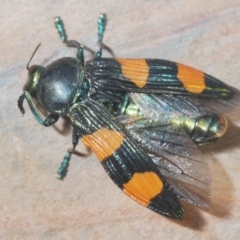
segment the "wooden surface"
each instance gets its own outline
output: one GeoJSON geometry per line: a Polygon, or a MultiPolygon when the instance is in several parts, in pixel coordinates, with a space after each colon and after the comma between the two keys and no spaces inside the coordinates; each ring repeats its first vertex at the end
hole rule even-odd
{"type": "MultiPolygon", "coordinates": [[[[0,22],[0,92],[1,96],[0,121],[1,136],[0,143],[0,239],[105,239],[138,239],[240,239],[240,137],[238,132],[227,135],[225,140],[204,149],[205,155],[208,159],[213,178],[212,197],[212,207],[202,209],[183,203],[186,213],[184,221],[176,221],[168,219],[140,206],[122,193],[107,176],[95,156],[80,143],[77,150],[86,154],[87,157],[73,156],[67,178],[62,181],[56,179],[56,172],[66,151],[71,145],[71,135],[69,127],[58,133],[53,127],[47,128],[43,127],[36,122],[25,103],[26,114],[22,118],[16,106],[17,100],[27,79],[26,65],[33,51],[40,41],[42,45],[31,63],[45,65],[62,56],[74,56],[76,51],[67,48],[62,44],[54,27],[53,20],[54,16],[61,16],[65,23],[69,38],[78,40],[94,50],[98,49],[96,44],[97,36],[96,24],[99,13],[107,13],[108,23],[104,41],[118,57],[143,57],[167,59],[187,64],[204,71],[240,89],[240,0],[212,0],[204,1],[200,0],[132,1],[73,1],[1,1],[0,22]]],[[[62,129],[62,121],[57,126],[62,129]]],[[[86,59],[91,57],[87,52],[86,59]]],[[[110,56],[107,52],[103,56],[110,56]]],[[[239,114],[235,113],[235,120],[239,114]]]]}

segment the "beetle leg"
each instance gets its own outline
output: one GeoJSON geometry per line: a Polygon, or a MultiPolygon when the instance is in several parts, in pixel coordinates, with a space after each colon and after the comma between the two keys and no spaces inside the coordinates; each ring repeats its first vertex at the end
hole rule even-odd
{"type": "Polygon", "coordinates": [[[24,93],[19,97],[18,102],[18,107],[19,109],[24,116],[25,113],[25,109],[23,107],[23,102],[25,97],[24,93]]]}
{"type": "Polygon", "coordinates": [[[64,24],[60,17],[55,17],[55,27],[56,27],[62,41],[62,42],[67,45],[65,46],[77,48],[77,54],[76,58],[80,61],[82,66],[84,65],[84,59],[83,50],[84,46],[75,40],[69,40],[67,39],[67,35],[64,26],[64,24]]]}
{"type": "Polygon", "coordinates": [[[71,157],[72,151],[68,150],[68,151],[64,157],[64,158],[57,172],[57,177],[62,180],[66,175],[68,170],[69,162],[71,157]]]}
{"type": "Polygon", "coordinates": [[[68,170],[69,163],[71,156],[74,151],[76,146],[77,146],[79,139],[79,133],[74,127],[73,129],[72,140],[73,148],[68,150],[65,156],[64,157],[62,162],[57,172],[58,178],[62,180],[66,175],[68,170]]]}
{"type": "Polygon", "coordinates": [[[103,37],[106,26],[107,21],[106,14],[101,14],[99,18],[98,19],[98,41],[100,45],[100,49],[96,52],[95,57],[96,58],[101,58],[102,54],[103,43],[102,42],[103,37]]]}
{"type": "Polygon", "coordinates": [[[23,107],[23,103],[24,99],[26,99],[29,105],[31,111],[37,121],[44,126],[48,127],[49,126],[55,123],[56,123],[59,118],[59,115],[50,113],[44,121],[41,117],[40,117],[36,111],[35,107],[34,106],[33,101],[29,92],[25,91],[19,98],[18,102],[18,106],[22,114],[26,113],[23,107]]]}
{"type": "Polygon", "coordinates": [[[41,124],[47,127],[55,123],[56,123],[59,118],[59,115],[53,114],[49,114],[45,120],[41,124]]]}

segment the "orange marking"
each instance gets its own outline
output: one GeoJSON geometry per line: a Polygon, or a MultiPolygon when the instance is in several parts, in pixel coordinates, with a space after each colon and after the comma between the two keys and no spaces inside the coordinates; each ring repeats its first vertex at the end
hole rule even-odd
{"type": "Polygon", "coordinates": [[[192,93],[202,93],[206,87],[204,76],[204,73],[200,71],[182,64],[178,63],[177,62],[178,72],[177,77],[183,84],[186,90],[192,93]]]}
{"type": "Polygon", "coordinates": [[[137,87],[142,88],[146,85],[149,73],[149,67],[145,59],[119,59],[121,58],[115,60],[120,63],[121,67],[121,69],[123,76],[133,82],[137,87]]]}
{"type": "Polygon", "coordinates": [[[155,173],[153,172],[145,172],[143,173],[135,173],[128,183],[124,184],[123,185],[123,190],[126,194],[139,203],[145,206],[149,206],[150,200],[159,194],[160,194],[163,188],[163,183],[159,176],[155,173]]]}
{"type": "Polygon", "coordinates": [[[112,155],[121,145],[124,139],[124,136],[122,132],[119,132],[105,128],[102,128],[90,135],[86,135],[82,137],[82,140],[84,144],[92,149],[100,161],[102,161],[106,158],[112,155]]]}

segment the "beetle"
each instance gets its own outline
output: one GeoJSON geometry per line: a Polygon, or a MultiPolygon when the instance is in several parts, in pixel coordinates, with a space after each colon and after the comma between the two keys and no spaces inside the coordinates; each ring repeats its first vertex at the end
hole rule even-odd
{"type": "Polygon", "coordinates": [[[100,47],[91,61],[84,62],[84,46],[75,40],[68,40],[61,17],[55,17],[55,25],[62,41],[69,47],[75,47],[77,51],[76,58],[66,57],[58,59],[45,67],[37,65],[28,67],[37,49],[34,52],[27,65],[28,75],[28,81],[24,88],[23,94],[19,97],[18,106],[22,114],[26,113],[22,105],[25,98],[34,116],[39,123],[47,127],[57,122],[60,116],[64,116],[70,119],[73,128],[72,149],[68,150],[58,171],[58,176],[61,180],[65,177],[71,156],[80,138],[84,144],[92,149],[109,176],[120,189],[138,203],[158,213],[171,218],[182,219],[184,214],[179,198],[197,206],[208,206],[210,202],[211,182],[211,175],[208,167],[197,146],[210,143],[223,136],[226,131],[228,123],[226,118],[219,113],[219,109],[228,109],[236,94],[233,88],[211,76],[188,66],[166,60],[154,59],[138,59],[102,58],[102,51],[104,46],[102,41],[107,21],[105,14],[101,14],[98,20],[98,40],[100,47]],[[49,113],[45,120],[37,112],[39,105],[49,113]]]}

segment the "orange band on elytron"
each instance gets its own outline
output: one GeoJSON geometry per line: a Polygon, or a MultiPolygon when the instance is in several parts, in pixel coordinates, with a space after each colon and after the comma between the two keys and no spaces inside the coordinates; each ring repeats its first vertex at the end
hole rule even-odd
{"type": "Polygon", "coordinates": [[[179,63],[177,63],[178,71],[177,77],[182,83],[187,91],[193,93],[202,93],[206,87],[204,76],[204,73],[195,69],[184,65],[179,63]]]}
{"type": "Polygon", "coordinates": [[[150,200],[159,194],[160,194],[163,188],[163,183],[159,176],[156,173],[152,172],[145,172],[143,173],[134,173],[133,177],[130,179],[128,183],[124,184],[123,185],[123,191],[132,198],[136,201],[145,206],[149,206],[150,200]]]}
{"type": "Polygon", "coordinates": [[[120,58],[115,60],[120,63],[121,67],[121,69],[123,76],[133,82],[137,87],[142,88],[146,85],[149,73],[149,67],[145,59],[122,59],[120,58]]]}
{"type": "Polygon", "coordinates": [[[121,132],[119,132],[105,128],[102,128],[90,135],[86,135],[82,137],[82,140],[84,144],[92,149],[100,161],[102,161],[106,158],[112,155],[121,145],[124,139],[124,134],[121,132]]]}

